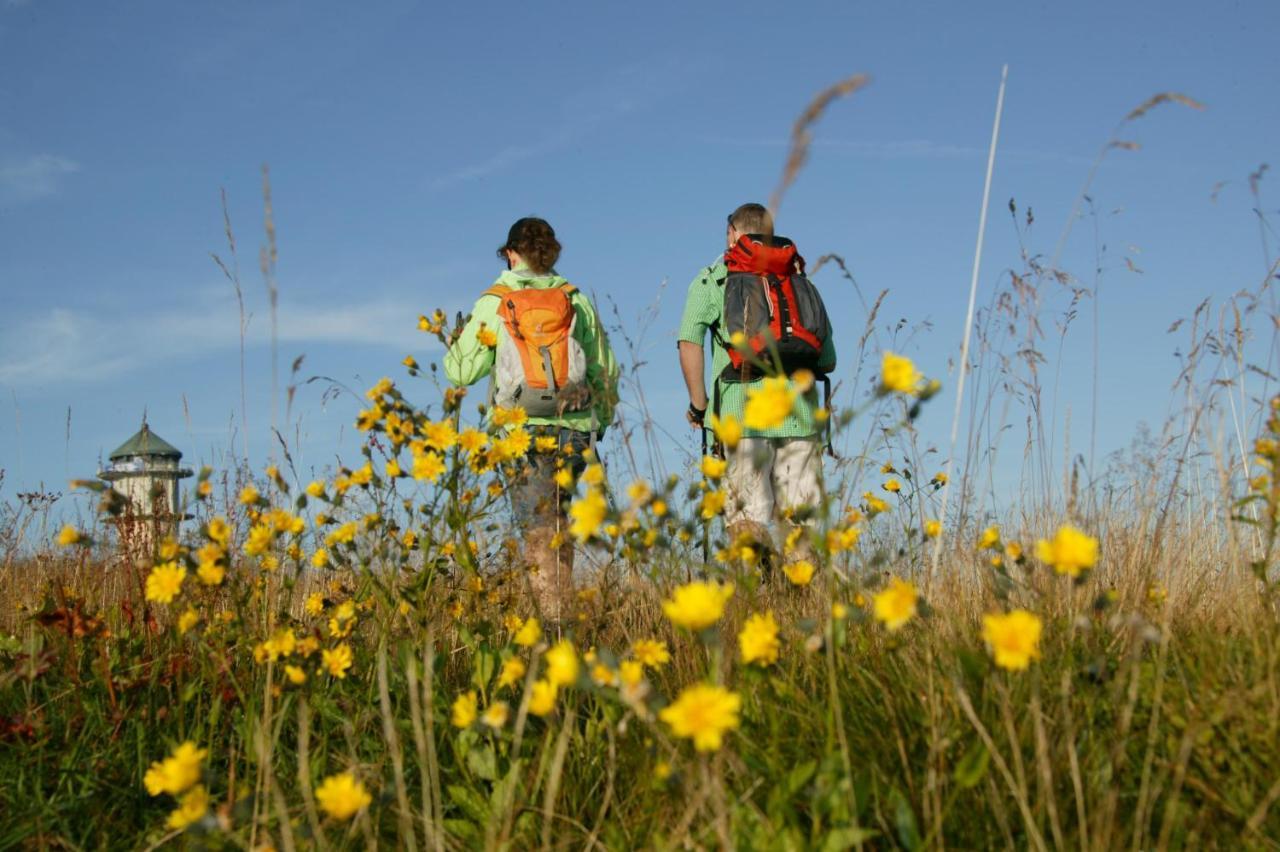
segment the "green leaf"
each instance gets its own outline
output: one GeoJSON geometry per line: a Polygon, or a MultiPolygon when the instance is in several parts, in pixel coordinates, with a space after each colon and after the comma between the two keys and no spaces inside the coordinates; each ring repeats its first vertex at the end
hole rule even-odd
{"type": "Polygon", "coordinates": [[[826,838],[821,847],[822,852],[843,852],[873,839],[879,834],[875,830],[856,827],[846,827],[833,830],[827,834],[826,838]]]}
{"type": "Polygon", "coordinates": [[[475,655],[473,663],[473,673],[472,682],[478,691],[484,692],[486,686],[494,676],[498,661],[498,654],[493,650],[486,647],[478,650],[475,655]]]}
{"type": "Polygon", "coordinates": [[[460,785],[449,785],[446,790],[450,800],[470,819],[479,823],[487,822],[489,815],[489,807],[485,799],[476,791],[460,785]]]}
{"type": "Polygon", "coordinates": [[[487,781],[493,781],[497,779],[496,757],[491,745],[487,745],[482,748],[474,748],[469,751],[466,758],[468,767],[472,773],[478,777],[487,781]]]}
{"type": "Polygon", "coordinates": [[[443,826],[449,834],[459,839],[466,841],[474,840],[478,841],[480,837],[479,829],[472,823],[465,820],[455,819],[443,819],[443,826]]]}
{"type": "Polygon", "coordinates": [[[787,775],[784,781],[783,786],[787,797],[793,796],[797,793],[812,779],[817,767],[816,761],[810,760],[795,766],[787,775]]]}
{"type": "Polygon", "coordinates": [[[955,767],[953,774],[953,778],[959,787],[966,789],[972,788],[982,780],[988,768],[990,755],[984,744],[980,740],[968,751],[955,767]]]}
{"type": "Polygon", "coordinates": [[[899,841],[907,850],[915,850],[920,848],[922,843],[913,809],[905,796],[895,789],[890,796],[894,807],[894,822],[899,841]]]}

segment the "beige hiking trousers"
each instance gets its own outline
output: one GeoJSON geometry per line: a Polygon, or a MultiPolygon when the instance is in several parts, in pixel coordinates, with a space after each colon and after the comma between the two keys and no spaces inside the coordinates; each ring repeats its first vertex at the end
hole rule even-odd
{"type": "Polygon", "coordinates": [[[728,468],[726,474],[726,524],[733,527],[745,522],[767,528],[788,509],[803,506],[817,507],[822,497],[822,460],[823,442],[820,435],[802,438],[743,438],[735,449],[728,454],[728,468]]]}

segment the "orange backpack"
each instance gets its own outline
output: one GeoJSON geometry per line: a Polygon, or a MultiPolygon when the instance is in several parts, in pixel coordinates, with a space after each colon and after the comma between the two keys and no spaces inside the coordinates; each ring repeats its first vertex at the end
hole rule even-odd
{"type": "Polygon", "coordinates": [[[582,401],[587,395],[579,392],[586,384],[586,363],[584,351],[573,335],[576,323],[576,315],[571,296],[578,290],[569,283],[543,289],[535,288],[514,289],[505,285],[495,285],[485,292],[500,299],[498,314],[503,322],[506,334],[499,336],[493,371],[493,403],[506,407],[522,407],[530,416],[553,417],[586,407],[582,401]]]}

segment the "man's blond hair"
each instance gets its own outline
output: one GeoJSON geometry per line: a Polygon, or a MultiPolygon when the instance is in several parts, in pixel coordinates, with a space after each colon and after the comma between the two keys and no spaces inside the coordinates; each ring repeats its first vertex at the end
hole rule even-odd
{"type": "Polygon", "coordinates": [[[728,222],[737,231],[744,234],[752,234],[772,238],[774,234],[774,225],[772,216],[767,207],[758,203],[747,203],[740,206],[729,215],[728,222]]]}

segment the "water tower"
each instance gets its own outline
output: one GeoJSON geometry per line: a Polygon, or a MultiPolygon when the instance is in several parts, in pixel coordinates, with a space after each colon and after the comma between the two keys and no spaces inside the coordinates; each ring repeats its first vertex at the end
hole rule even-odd
{"type": "Polygon", "coordinates": [[[116,522],[122,538],[142,552],[149,552],[160,537],[177,533],[178,524],[181,519],[178,486],[179,480],[191,476],[193,471],[178,466],[183,455],[180,451],[151,431],[144,418],[141,429],[109,455],[109,465],[99,472],[99,478],[110,483],[112,488],[128,501],[128,507],[116,522]]]}

